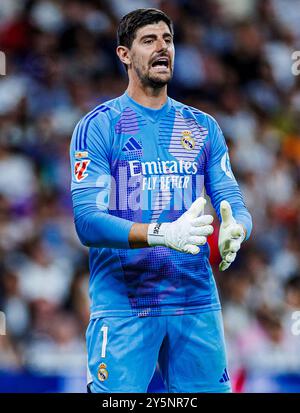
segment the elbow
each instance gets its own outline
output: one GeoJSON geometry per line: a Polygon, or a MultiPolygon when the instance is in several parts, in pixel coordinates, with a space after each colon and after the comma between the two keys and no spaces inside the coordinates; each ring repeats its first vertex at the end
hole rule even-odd
{"type": "Polygon", "coordinates": [[[87,236],[87,235],[86,231],[83,230],[83,226],[81,221],[79,220],[77,220],[73,223],[75,223],[75,227],[77,235],[80,241],[84,246],[89,247],[91,246],[91,241],[87,236]]]}
{"type": "Polygon", "coordinates": [[[99,213],[95,214],[91,213],[77,217],[75,215],[75,221],[74,221],[76,232],[80,241],[84,246],[88,247],[92,247],[101,248],[107,246],[107,241],[105,231],[103,227],[103,222],[99,226],[99,213]]]}

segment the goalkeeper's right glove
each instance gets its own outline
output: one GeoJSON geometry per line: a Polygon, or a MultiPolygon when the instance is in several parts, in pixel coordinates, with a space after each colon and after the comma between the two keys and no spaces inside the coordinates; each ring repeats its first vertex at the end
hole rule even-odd
{"type": "Polygon", "coordinates": [[[203,197],[200,197],[194,201],[190,208],[175,221],[170,223],[155,223],[149,224],[147,238],[149,246],[165,246],[182,252],[189,253],[194,255],[199,253],[200,249],[199,246],[204,245],[207,241],[207,236],[213,233],[213,228],[211,224],[214,218],[210,215],[199,215],[203,212],[206,201],[203,197]]]}

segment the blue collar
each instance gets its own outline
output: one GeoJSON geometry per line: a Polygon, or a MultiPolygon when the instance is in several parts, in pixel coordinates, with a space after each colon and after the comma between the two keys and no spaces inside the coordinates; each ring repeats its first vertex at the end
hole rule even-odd
{"type": "Polygon", "coordinates": [[[131,98],[126,91],[121,97],[122,103],[123,104],[135,109],[138,112],[149,119],[151,122],[155,123],[172,108],[172,99],[168,97],[166,103],[160,108],[159,109],[155,109],[141,105],[131,98]]]}

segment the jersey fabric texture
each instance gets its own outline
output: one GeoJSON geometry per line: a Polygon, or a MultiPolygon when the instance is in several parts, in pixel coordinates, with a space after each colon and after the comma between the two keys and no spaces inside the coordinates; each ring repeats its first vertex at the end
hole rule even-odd
{"type": "Polygon", "coordinates": [[[83,244],[90,247],[90,281],[91,319],[99,317],[161,316],[196,313],[220,309],[219,297],[209,262],[209,244],[201,246],[200,253],[194,256],[163,247],[129,249],[128,236],[133,223],[172,222],[187,210],[195,199],[203,194],[204,186],[220,219],[219,205],[224,198],[231,204],[234,218],[246,228],[248,238],[251,232],[252,222],[231,169],[226,142],[216,121],[210,115],[169,98],[161,109],[152,109],[140,105],[125,94],[95,108],[78,123],[73,133],[70,151],[72,174],[72,195],[76,230],[83,244]]]}
{"type": "Polygon", "coordinates": [[[116,393],[121,392],[132,393],[139,392],[146,393],[158,360],[160,373],[168,393],[205,392],[226,393],[231,391],[230,379],[227,370],[227,364],[221,311],[211,311],[197,314],[187,314],[178,316],[142,317],[135,316],[127,317],[102,317],[91,320],[87,332],[87,348],[89,356],[89,390],[94,393],[116,393]]]}

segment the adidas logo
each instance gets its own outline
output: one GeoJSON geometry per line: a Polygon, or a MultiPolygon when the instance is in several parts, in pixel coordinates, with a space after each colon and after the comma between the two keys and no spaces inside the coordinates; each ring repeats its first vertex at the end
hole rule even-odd
{"type": "Polygon", "coordinates": [[[219,383],[225,383],[229,381],[230,381],[230,379],[226,368],[225,367],[224,372],[222,376],[219,381],[219,383]]]}
{"type": "Polygon", "coordinates": [[[130,137],[122,149],[123,152],[133,151],[140,150],[142,149],[141,145],[136,141],[134,137],[130,137]]]}

